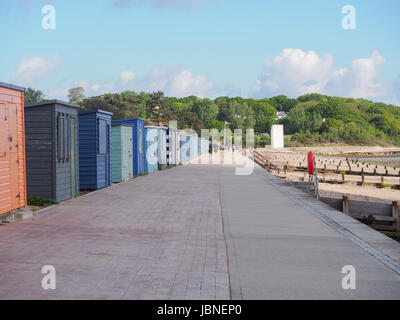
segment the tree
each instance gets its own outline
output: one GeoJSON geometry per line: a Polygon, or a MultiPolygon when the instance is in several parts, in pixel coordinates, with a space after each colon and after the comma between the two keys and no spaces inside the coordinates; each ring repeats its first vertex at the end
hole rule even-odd
{"type": "Polygon", "coordinates": [[[146,104],[147,119],[154,122],[164,121],[165,122],[169,120],[175,120],[177,119],[172,119],[174,115],[173,109],[172,109],[167,97],[165,97],[163,92],[158,91],[150,94],[148,100],[146,104]]]}
{"type": "Polygon", "coordinates": [[[114,113],[113,114],[113,119],[117,120],[119,119],[140,117],[138,118],[146,118],[146,108],[145,99],[142,94],[138,94],[132,91],[126,91],[119,94],[105,94],[100,96],[92,97],[85,99],[81,102],[81,105],[84,110],[93,110],[100,109],[114,113]]]}
{"type": "Polygon", "coordinates": [[[255,126],[254,128],[256,132],[261,133],[265,133],[270,132],[271,128],[272,125],[276,117],[277,113],[276,109],[272,106],[266,102],[261,102],[255,101],[249,103],[253,111],[254,115],[255,122],[255,126]]]}
{"type": "Polygon", "coordinates": [[[40,102],[44,100],[44,94],[42,91],[33,89],[34,88],[29,88],[25,91],[24,96],[24,100],[25,104],[32,104],[40,102]]]}
{"type": "Polygon", "coordinates": [[[296,107],[299,103],[300,102],[296,99],[291,99],[284,95],[280,95],[269,99],[265,99],[265,102],[268,102],[278,110],[281,111],[289,112],[292,108],[296,107]]]}
{"type": "Polygon", "coordinates": [[[194,102],[191,111],[197,113],[199,118],[203,123],[207,125],[210,121],[216,120],[218,113],[218,108],[216,104],[212,101],[211,100],[206,98],[207,99],[199,99],[194,102]]]}
{"type": "Polygon", "coordinates": [[[85,97],[84,91],[85,93],[85,91],[83,87],[74,87],[76,88],[71,88],[68,92],[68,94],[69,102],[75,104],[80,104],[85,97]]]}
{"type": "Polygon", "coordinates": [[[319,130],[322,124],[322,118],[320,114],[315,112],[313,112],[311,118],[311,129],[312,131],[316,131],[319,130]]]}
{"type": "Polygon", "coordinates": [[[225,127],[225,125],[223,121],[215,120],[211,120],[206,126],[206,128],[211,130],[213,129],[217,129],[220,133],[225,127]]]}
{"type": "Polygon", "coordinates": [[[301,131],[305,131],[306,129],[307,119],[306,114],[304,108],[298,107],[292,108],[287,118],[289,128],[288,129],[289,133],[295,133],[301,131]]]}
{"type": "Polygon", "coordinates": [[[202,128],[203,129],[204,129],[204,125],[198,117],[197,113],[191,112],[183,112],[185,113],[181,114],[178,120],[178,125],[180,128],[187,129],[189,128],[194,130],[198,133],[200,133],[202,128]]]}
{"type": "MultiPolygon", "coordinates": [[[[229,122],[229,130],[243,129],[243,142],[245,142],[245,130],[254,128],[256,133],[268,133],[272,124],[276,122],[284,125],[286,134],[292,135],[287,141],[296,145],[332,142],[342,142],[352,144],[385,144],[400,145],[400,108],[395,106],[372,102],[364,99],[356,99],[324,96],[319,94],[308,94],[295,99],[291,99],[283,95],[259,100],[239,97],[220,97],[214,100],[200,98],[192,96],[182,98],[166,97],[163,92],[139,93],[132,91],[127,91],[120,93],[108,94],[84,99],[81,103],[84,110],[103,109],[114,113],[113,118],[118,119],[139,117],[147,119],[148,123],[159,124],[160,119],[165,124],[170,120],[177,120],[179,128],[191,128],[199,132],[203,128],[223,130],[225,121],[229,122]],[[276,109],[289,111],[289,116],[276,120],[276,109]]],[[[37,101],[43,99],[43,94],[39,91],[28,89],[26,95],[28,101],[37,101]]],[[[267,136],[260,135],[257,141],[261,145],[267,144],[267,136]]]]}

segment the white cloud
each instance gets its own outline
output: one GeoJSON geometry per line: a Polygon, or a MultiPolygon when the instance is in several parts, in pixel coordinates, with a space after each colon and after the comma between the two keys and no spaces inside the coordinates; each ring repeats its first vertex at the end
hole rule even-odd
{"type": "MultiPolygon", "coordinates": [[[[70,87],[81,86],[85,89],[87,96],[91,96],[128,90],[151,92],[161,90],[168,96],[184,97],[191,95],[213,98],[224,95],[231,96],[246,96],[258,98],[268,97],[283,94],[294,97],[313,92],[336,96],[363,98],[400,105],[400,75],[396,81],[385,83],[378,81],[379,69],[385,61],[378,51],[374,51],[369,58],[361,58],[353,60],[348,67],[335,68],[332,55],[319,56],[317,52],[311,51],[306,52],[300,49],[285,49],[273,59],[265,62],[261,73],[250,90],[246,92],[240,90],[231,85],[223,87],[217,86],[204,75],[200,74],[195,74],[181,66],[162,66],[154,68],[139,78],[132,69],[127,69],[116,75],[114,81],[94,82],[84,80],[72,83],[66,88],[53,88],[48,90],[47,97],[52,98],[54,93],[55,98],[66,99],[66,92],[70,87]]],[[[31,85],[39,80],[56,72],[60,63],[60,58],[57,54],[51,61],[40,57],[22,59],[15,74],[13,83],[24,85],[31,85]]]]}
{"type": "Polygon", "coordinates": [[[284,93],[291,96],[297,96],[306,93],[320,91],[326,84],[329,79],[330,72],[333,66],[333,57],[330,55],[320,58],[317,53],[313,51],[305,52],[300,49],[285,49],[271,61],[266,61],[261,74],[251,90],[254,95],[262,95],[269,94],[266,96],[284,93]]]}
{"type": "Polygon", "coordinates": [[[135,77],[135,76],[134,72],[130,70],[126,70],[126,71],[121,72],[120,76],[120,80],[122,83],[126,83],[133,80],[135,77]]]}
{"type": "Polygon", "coordinates": [[[212,82],[208,81],[204,75],[196,75],[185,69],[181,66],[170,66],[166,67],[159,67],[153,68],[144,78],[132,81],[131,85],[134,87],[144,91],[153,91],[160,90],[164,91],[167,95],[181,97],[192,95],[196,95],[200,97],[205,97],[212,90],[214,86],[212,82]]]}
{"type": "MultiPolygon", "coordinates": [[[[79,86],[85,89],[86,96],[100,95],[106,93],[121,92],[125,90],[129,90],[150,92],[159,90],[170,96],[183,97],[193,95],[200,97],[216,96],[218,93],[222,94],[231,90],[230,88],[220,89],[214,86],[215,85],[203,75],[196,75],[180,66],[166,66],[162,67],[156,67],[139,79],[132,70],[123,70],[116,81],[112,81],[100,83],[92,82],[85,80],[74,82],[70,87],[75,87],[79,86]]],[[[52,93],[59,94],[54,98],[65,99],[67,89],[52,89],[47,92],[47,96],[50,98],[52,93]]]]}
{"type": "Polygon", "coordinates": [[[374,51],[370,58],[362,58],[353,60],[349,69],[341,69],[339,72],[335,71],[325,89],[325,92],[332,95],[339,95],[357,98],[384,99],[387,94],[387,85],[376,81],[380,68],[384,61],[383,57],[379,53],[378,51],[374,51]]]}
{"type": "Polygon", "coordinates": [[[45,77],[55,74],[59,69],[61,62],[61,56],[57,53],[50,61],[43,57],[38,57],[28,58],[24,57],[19,64],[16,71],[12,76],[12,82],[24,86],[34,86],[37,82],[45,77]]]}
{"type": "Polygon", "coordinates": [[[108,82],[98,83],[92,83],[86,80],[82,80],[73,83],[72,87],[80,87],[84,88],[85,91],[87,96],[99,95],[105,93],[109,93],[114,92],[115,88],[114,84],[108,82]]]}
{"type": "Polygon", "coordinates": [[[394,85],[379,82],[377,79],[381,65],[385,62],[383,58],[378,51],[374,51],[369,58],[361,58],[353,60],[349,68],[334,69],[333,56],[328,54],[321,58],[314,50],[306,52],[300,49],[284,49],[277,57],[272,60],[265,63],[260,75],[254,84],[250,91],[250,95],[256,97],[266,97],[283,94],[293,97],[313,92],[331,95],[358,98],[362,98],[385,101],[391,103],[399,103],[400,99],[395,99],[394,94],[395,90],[391,93],[389,88],[394,85]]]}

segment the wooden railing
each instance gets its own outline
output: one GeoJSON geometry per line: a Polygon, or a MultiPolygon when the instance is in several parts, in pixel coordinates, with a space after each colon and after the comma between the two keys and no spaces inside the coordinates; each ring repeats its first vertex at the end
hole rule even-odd
{"type": "Polygon", "coordinates": [[[400,220],[398,202],[396,201],[392,202],[392,204],[371,202],[354,200],[350,200],[348,196],[343,196],[343,198],[339,199],[323,197],[320,200],[331,206],[356,219],[364,222],[374,228],[380,230],[400,232],[400,220]]]}

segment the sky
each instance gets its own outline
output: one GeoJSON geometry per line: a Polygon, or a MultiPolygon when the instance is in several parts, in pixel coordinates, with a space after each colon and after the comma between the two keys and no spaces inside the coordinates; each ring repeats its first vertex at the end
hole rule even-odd
{"type": "Polygon", "coordinates": [[[166,95],[181,97],[192,95],[213,98],[223,95],[262,98],[282,94],[293,97],[312,92],[344,97],[363,98],[400,105],[400,1],[396,0],[245,0],[88,0],[84,1],[66,0],[0,0],[0,81],[42,90],[48,99],[66,99],[69,88],[83,86],[87,96],[130,90],[151,92],[162,89],[166,95]],[[44,29],[42,19],[49,23],[48,12],[41,12],[48,4],[55,8],[55,29],[44,29]],[[353,16],[350,11],[342,12],[343,7],[351,5],[355,9],[353,16]],[[343,21],[354,28],[343,28],[343,21]]]}

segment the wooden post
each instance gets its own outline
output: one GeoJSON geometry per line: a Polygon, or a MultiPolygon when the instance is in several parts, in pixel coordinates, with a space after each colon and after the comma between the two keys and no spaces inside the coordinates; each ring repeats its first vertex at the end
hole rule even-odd
{"type": "Polygon", "coordinates": [[[344,184],[345,180],[345,174],[342,174],[342,181],[344,184]]]}
{"type": "Polygon", "coordinates": [[[363,173],[361,176],[361,186],[363,186],[365,182],[365,177],[363,173]]]}
{"type": "Polygon", "coordinates": [[[307,170],[304,170],[304,176],[303,181],[306,182],[306,180],[307,170]]]}
{"type": "Polygon", "coordinates": [[[343,213],[349,214],[349,201],[348,196],[343,196],[342,207],[342,209],[343,213]]]}
{"type": "Polygon", "coordinates": [[[398,203],[397,201],[393,201],[392,204],[392,216],[394,220],[394,222],[396,229],[397,232],[400,232],[400,217],[399,212],[398,203]]]}
{"type": "Polygon", "coordinates": [[[385,186],[384,185],[384,178],[382,175],[381,180],[381,187],[385,186]]]}

